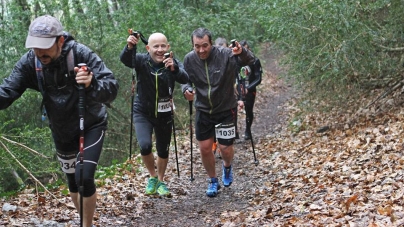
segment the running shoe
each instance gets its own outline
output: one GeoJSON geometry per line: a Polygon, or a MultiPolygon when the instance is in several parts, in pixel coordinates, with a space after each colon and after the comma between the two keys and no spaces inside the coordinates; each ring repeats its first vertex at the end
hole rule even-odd
{"type": "Polygon", "coordinates": [[[218,179],[219,178],[211,178],[207,181],[209,182],[208,188],[206,192],[206,195],[209,197],[216,197],[218,193],[219,188],[220,190],[220,185],[218,179]]]}
{"type": "Polygon", "coordinates": [[[169,196],[171,194],[167,187],[166,188],[166,184],[163,182],[159,181],[157,185],[157,193],[161,196],[169,196]]]}
{"type": "Polygon", "coordinates": [[[232,167],[231,165],[230,168],[223,167],[225,166],[223,164],[222,166],[223,173],[222,176],[222,180],[223,184],[225,187],[229,187],[231,184],[233,180],[232,167]]]}
{"type": "Polygon", "coordinates": [[[146,195],[151,195],[156,194],[157,189],[157,185],[159,181],[157,177],[150,177],[148,180],[148,185],[147,183],[146,189],[145,191],[146,195]]]}

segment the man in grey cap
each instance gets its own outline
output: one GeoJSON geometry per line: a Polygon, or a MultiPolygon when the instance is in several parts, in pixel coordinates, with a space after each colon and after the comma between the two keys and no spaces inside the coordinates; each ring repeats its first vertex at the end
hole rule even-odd
{"type": "Polygon", "coordinates": [[[37,18],[36,20],[31,23],[26,41],[26,48],[30,48],[47,49],[51,48],[54,44],[56,40],[56,37],[63,35],[63,27],[59,21],[55,18],[51,16],[46,15],[37,18]]]}
{"type": "Polygon", "coordinates": [[[116,98],[119,86],[111,71],[95,53],[86,46],[75,41],[69,33],[63,31],[63,25],[54,17],[47,15],[37,18],[31,23],[26,41],[25,48],[31,48],[16,64],[11,73],[0,85],[0,110],[8,107],[28,89],[32,89],[42,93],[43,115],[49,119],[49,125],[55,145],[57,156],[63,172],[66,174],[71,198],[78,211],[80,210],[80,204],[79,187],[83,186],[80,194],[83,199],[83,214],[80,219],[82,225],[86,227],[92,226],[97,197],[94,176],[96,168],[101,152],[107,124],[107,114],[105,104],[109,104],[116,98]],[[80,87],[84,86],[85,105],[79,104],[80,87]],[[76,67],[77,63],[86,63],[89,70],[76,67]],[[84,115],[78,116],[84,111],[84,115]]]}

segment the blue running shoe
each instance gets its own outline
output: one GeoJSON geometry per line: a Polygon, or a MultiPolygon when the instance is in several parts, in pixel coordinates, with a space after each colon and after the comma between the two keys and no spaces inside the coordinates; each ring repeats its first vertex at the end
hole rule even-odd
{"type": "Polygon", "coordinates": [[[225,187],[229,187],[231,184],[233,180],[232,167],[231,165],[229,168],[224,167],[224,165],[222,165],[223,172],[222,176],[222,180],[223,184],[225,187]]]}
{"type": "Polygon", "coordinates": [[[220,190],[220,185],[218,179],[219,178],[211,178],[207,181],[209,182],[208,188],[206,192],[206,195],[209,197],[216,197],[218,193],[219,188],[220,190]]]}

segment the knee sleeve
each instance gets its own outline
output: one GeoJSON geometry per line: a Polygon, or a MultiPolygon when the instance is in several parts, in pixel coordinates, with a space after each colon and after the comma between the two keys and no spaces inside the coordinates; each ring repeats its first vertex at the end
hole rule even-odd
{"type": "Polygon", "coordinates": [[[150,148],[148,149],[139,148],[141,149],[140,152],[142,156],[144,156],[148,155],[152,152],[150,148]]]}
{"type": "Polygon", "coordinates": [[[84,197],[89,197],[93,195],[95,193],[96,189],[95,183],[93,178],[88,178],[84,177],[83,184],[83,193],[81,193],[79,189],[80,189],[80,183],[81,185],[80,179],[78,176],[75,182],[76,192],[78,192],[84,197]]]}
{"type": "Polygon", "coordinates": [[[163,158],[161,159],[166,159],[170,156],[169,155],[168,149],[166,150],[161,150],[157,152],[158,157],[163,158]]]}
{"type": "Polygon", "coordinates": [[[85,163],[84,168],[83,177],[83,181],[82,183],[81,180],[81,170],[79,166],[76,167],[75,178],[75,183],[79,193],[84,197],[89,197],[93,195],[95,193],[96,189],[94,178],[94,176],[96,165],[87,163],[85,163]],[[80,192],[80,187],[81,183],[83,184],[83,192],[80,192]]]}
{"type": "MultiPolygon", "coordinates": [[[[93,195],[96,191],[95,182],[94,184],[94,179],[84,179],[83,184],[84,188],[83,189],[83,197],[89,197],[93,195]]],[[[80,184],[78,181],[78,185],[80,184]]]]}
{"type": "Polygon", "coordinates": [[[140,138],[138,136],[138,143],[140,148],[140,152],[142,156],[144,156],[149,155],[152,151],[152,141],[150,139],[140,138]]]}
{"type": "Polygon", "coordinates": [[[69,191],[73,193],[77,193],[78,192],[78,188],[75,180],[75,174],[73,173],[71,174],[66,174],[67,180],[69,191]]]}
{"type": "Polygon", "coordinates": [[[94,179],[84,179],[83,184],[83,193],[80,193],[79,189],[80,185],[80,179],[78,178],[76,182],[75,175],[76,174],[66,174],[68,182],[69,191],[73,193],[78,193],[83,194],[83,197],[89,197],[93,195],[96,191],[96,187],[94,181],[94,179]]]}
{"type": "Polygon", "coordinates": [[[167,159],[169,155],[169,150],[170,144],[171,134],[167,134],[170,136],[165,135],[163,136],[159,135],[158,138],[157,140],[156,138],[156,148],[158,157],[162,158],[163,159],[167,159]]]}

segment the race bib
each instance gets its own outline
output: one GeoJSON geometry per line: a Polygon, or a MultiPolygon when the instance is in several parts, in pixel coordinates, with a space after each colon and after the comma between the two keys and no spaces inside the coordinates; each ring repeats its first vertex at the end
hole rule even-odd
{"type": "Polygon", "coordinates": [[[64,173],[75,173],[76,162],[76,158],[68,159],[63,159],[58,156],[58,158],[61,168],[64,173]]]}
{"type": "Polygon", "coordinates": [[[215,132],[216,138],[225,139],[232,139],[236,137],[236,129],[234,123],[231,123],[227,124],[219,124],[215,126],[215,132]]]}
{"type": "MultiPolygon", "coordinates": [[[[171,110],[171,105],[170,100],[169,98],[165,98],[163,99],[159,99],[158,104],[158,112],[170,112],[171,110]]],[[[174,104],[173,105],[173,109],[175,109],[174,104]]]]}
{"type": "Polygon", "coordinates": [[[251,68],[249,66],[245,66],[241,68],[240,73],[241,77],[244,78],[248,78],[249,74],[250,76],[251,68]]]}

